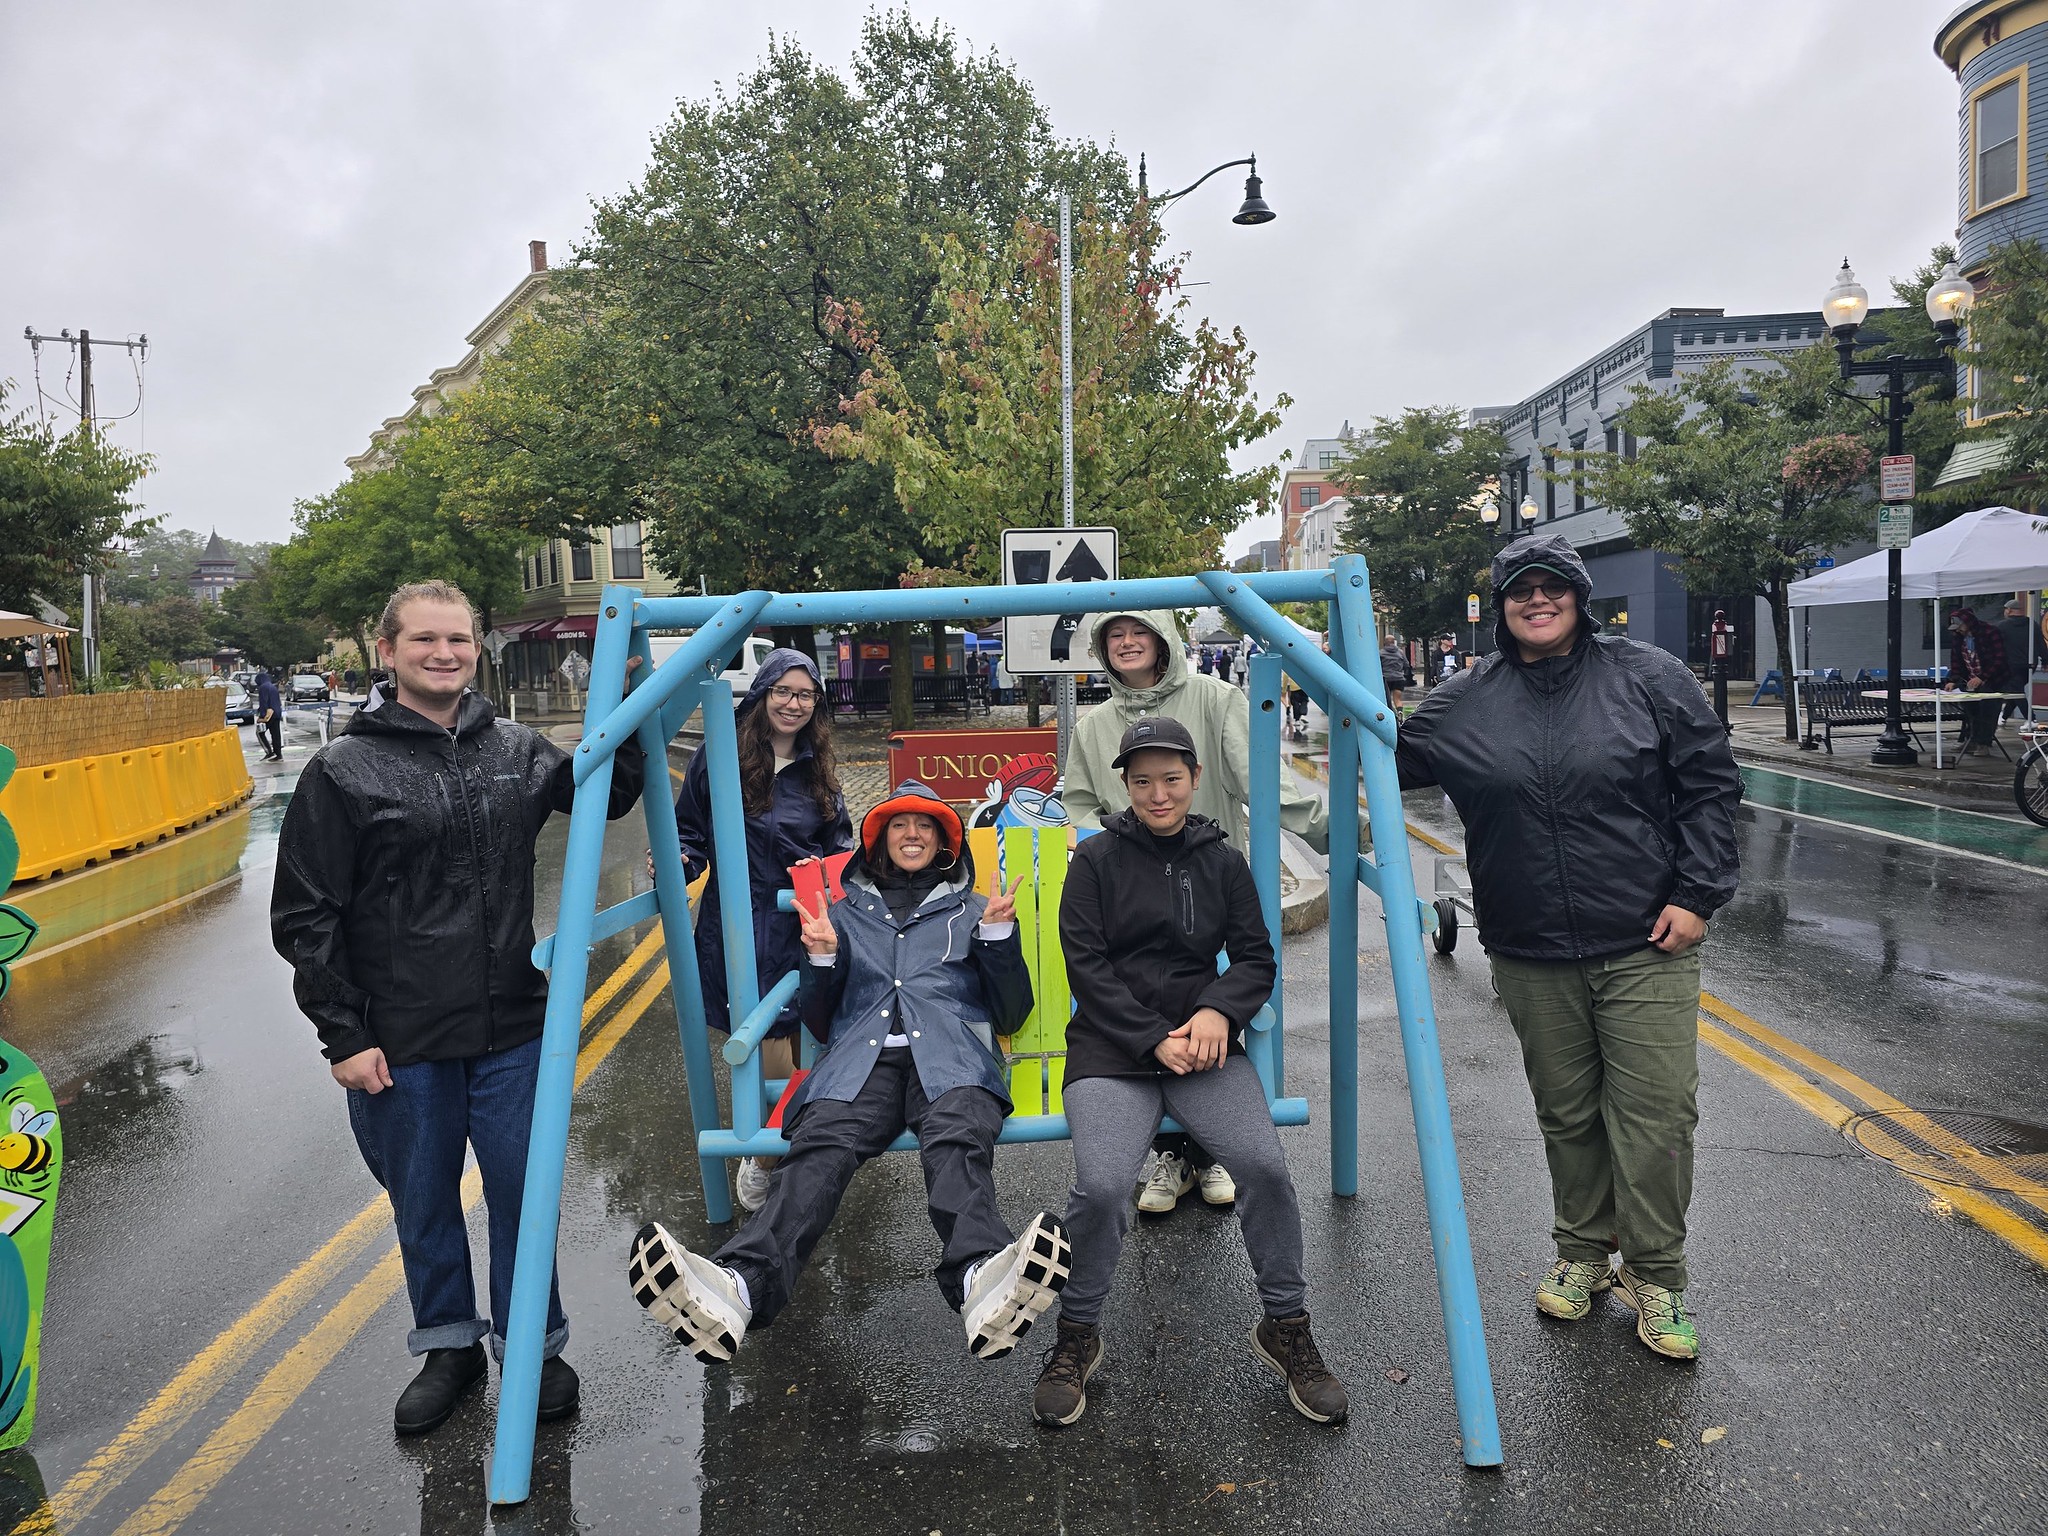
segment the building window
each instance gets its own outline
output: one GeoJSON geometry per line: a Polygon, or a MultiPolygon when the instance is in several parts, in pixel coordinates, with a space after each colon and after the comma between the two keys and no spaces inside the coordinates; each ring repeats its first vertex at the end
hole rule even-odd
{"type": "Polygon", "coordinates": [[[535,584],[534,562],[531,554],[523,554],[521,558],[522,580],[522,590],[531,591],[535,584]]]}
{"type": "Polygon", "coordinates": [[[1973,93],[1970,104],[1971,164],[1971,209],[1973,216],[2025,195],[2026,67],[2021,68],[1986,84],[1973,93]]]}
{"type": "Polygon", "coordinates": [[[1336,466],[1339,455],[1335,452],[1319,452],[1318,459],[1318,468],[1322,470],[1332,469],[1336,466]]]}
{"type": "Polygon", "coordinates": [[[1618,427],[1610,426],[1605,429],[1604,443],[1606,452],[1611,455],[1618,453],[1620,433],[1618,427]]]}
{"type": "Polygon", "coordinates": [[[561,584],[560,547],[557,542],[551,541],[548,547],[548,568],[549,572],[547,585],[551,588],[558,588],[561,584]]]}
{"type": "Polygon", "coordinates": [[[1314,508],[1319,504],[1321,496],[1321,490],[1319,486],[1301,486],[1299,490],[1300,507],[1304,510],[1314,508]]]}
{"type": "Polygon", "coordinates": [[[614,526],[611,531],[611,574],[614,581],[643,579],[644,575],[644,561],[642,548],[643,526],[638,520],[614,526]]]}
{"type": "Polygon", "coordinates": [[[589,581],[593,579],[593,554],[591,546],[585,541],[571,545],[571,571],[572,581],[589,581]]]}
{"type": "Polygon", "coordinates": [[[1555,518],[1557,509],[1556,482],[1552,477],[1555,473],[1555,457],[1553,452],[1547,450],[1542,453],[1543,469],[1545,481],[1544,516],[1547,521],[1555,518]]]}
{"type": "Polygon", "coordinates": [[[1637,441],[1635,435],[1631,432],[1624,432],[1623,437],[1623,457],[1628,462],[1634,462],[1637,457],[1637,441]]]}

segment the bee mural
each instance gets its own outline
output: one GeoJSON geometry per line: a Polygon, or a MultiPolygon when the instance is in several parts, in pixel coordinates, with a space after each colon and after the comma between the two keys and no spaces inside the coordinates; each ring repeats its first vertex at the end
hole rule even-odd
{"type": "Polygon", "coordinates": [[[6,1109],[9,1133],[0,1137],[0,1181],[28,1193],[41,1194],[46,1187],[53,1158],[53,1147],[46,1137],[57,1121],[54,1110],[39,1111],[36,1105],[25,1097],[17,1085],[0,1103],[6,1109]]]}

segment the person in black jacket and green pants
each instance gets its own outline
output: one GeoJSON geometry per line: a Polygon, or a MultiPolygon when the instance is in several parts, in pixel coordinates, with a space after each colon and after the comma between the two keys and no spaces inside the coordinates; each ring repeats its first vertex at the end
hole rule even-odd
{"type": "Polygon", "coordinates": [[[1513,541],[1491,565],[1499,651],[1439,685],[1400,727],[1397,757],[1402,788],[1441,784],[1463,819],[1481,942],[1523,1052],[1553,1186],[1556,1260],[1534,1290],[1538,1309],[1568,1322],[1589,1316],[1595,1296],[1614,1288],[1636,1312],[1639,1338],[1665,1357],[1696,1359],[1700,1341],[1685,1298],[1689,1280],[1685,1251],[1697,1114],[1700,948],[1710,917],[1733,897],[1739,872],[1733,815],[1742,787],[1726,734],[1686,665],[1661,648],[1599,633],[1586,566],[1562,535],[1534,534],[1513,541]]]}
{"type": "Polygon", "coordinates": [[[1277,965],[1249,867],[1215,822],[1189,813],[1202,770],[1187,726],[1163,715],[1131,725],[1111,766],[1121,773],[1130,803],[1072,855],[1058,923],[1076,1013],[1068,1024],[1064,1095],[1076,1165],[1065,1217],[1074,1269],[1062,1297],[1057,1337],[1034,1391],[1033,1414],[1043,1425],[1071,1425],[1086,1411],[1086,1382],[1104,1355],[1098,1322],[1133,1215],[1132,1187],[1166,1112],[1234,1171],[1242,1231],[1265,1315],[1250,1333],[1253,1354],[1283,1377],[1296,1410],[1319,1422],[1341,1421],[1349,1411],[1344,1387],[1322,1362],[1309,1329],[1299,1206],[1261,1083],[1244,1050],[1244,1031],[1276,985],[1277,965]],[[1230,964],[1218,974],[1219,950],[1230,964]]]}
{"type": "MultiPolygon", "coordinates": [[[[413,1314],[408,1350],[425,1361],[394,1410],[398,1434],[435,1429],[486,1372],[484,1338],[502,1361],[548,983],[532,962],[535,842],[549,814],[571,810],[575,790],[571,757],[527,726],[497,718],[489,699],[471,690],[479,648],[476,615],[460,589],[438,580],[401,587],[385,606],[376,643],[393,691],[312,758],[298,782],[281,829],[271,915],[274,947],[294,968],[294,998],[316,1028],[334,1080],[347,1091],[349,1122],[368,1168],[391,1199],[413,1314]],[[490,1321],[478,1316],[461,1188],[466,1147],[474,1148],[488,1210],[490,1321]]],[[[578,1407],[578,1378],[560,1355],[569,1330],[551,1284],[538,1416],[560,1419],[578,1407]]],[[[645,768],[642,750],[628,741],[615,751],[608,811],[618,818],[638,800],[645,768]]]]}

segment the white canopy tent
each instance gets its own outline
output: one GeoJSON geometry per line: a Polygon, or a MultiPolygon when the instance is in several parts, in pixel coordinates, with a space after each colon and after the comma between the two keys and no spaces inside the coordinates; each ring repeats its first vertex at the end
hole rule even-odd
{"type": "MultiPolygon", "coordinates": [[[[2027,589],[2030,623],[2039,624],[2041,588],[2048,585],[2048,517],[1997,506],[1967,513],[1926,534],[1917,536],[1901,555],[1902,599],[1937,599],[2027,589]]],[[[1888,586],[1888,552],[1882,550],[1792,584],[1787,595],[1792,608],[1886,601],[1888,586]]],[[[1798,629],[1792,631],[1795,710],[1799,676],[1798,629]]]]}
{"type": "MultiPolygon", "coordinates": [[[[1914,540],[1902,553],[1902,597],[1909,599],[1927,599],[2026,589],[2037,592],[2048,584],[2048,517],[2000,507],[1972,511],[1914,540]]],[[[1789,604],[1794,608],[1886,600],[1888,577],[1887,552],[1882,550],[1790,585],[1789,604]]]]}

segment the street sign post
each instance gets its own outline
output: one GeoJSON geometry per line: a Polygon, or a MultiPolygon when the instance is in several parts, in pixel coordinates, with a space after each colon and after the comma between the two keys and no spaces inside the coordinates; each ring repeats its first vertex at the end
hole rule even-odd
{"type": "Polygon", "coordinates": [[[1910,453],[1885,456],[1880,459],[1880,500],[1886,503],[1903,503],[1911,501],[1915,490],[1915,459],[1910,453]]]}
{"type": "Polygon", "coordinates": [[[494,629],[484,637],[484,646],[489,651],[494,665],[500,661],[503,651],[512,641],[501,631],[494,629]]]}
{"type": "Polygon", "coordinates": [[[1832,555],[1822,555],[1815,561],[1815,568],[1819,570],[1833,569],[1837,563],[1832,555]]]}
{"type": "Polygon", "coordinates": [[[1468,623],[1476,623],[1480,616],[1480,599],[1476,593],[1468,594],[1466,605],[1466,614],[1468,623]]]}
{"type": "Polygon", "coordinates": [[[1913,509],[1911,504],[1882,506],[1878,510],[1877,544],[1880,549],[1904,549],[1910,546],[1912,538],[1913,509]]]}
{"type": "MultiPolygon", "coordinates": [[[[1051,582],[1114,581],[1118,576],[1118,535],[1114,527],[1004,529],[1000,551],[1004,584],[1025,585],[1051,582]]],[[[1101,667],[1088,656],[1086,632],[1091,615],[1073,614],[1005,618],[1003,665],[1013,675],[1086,673],[1101,667]]]]}

